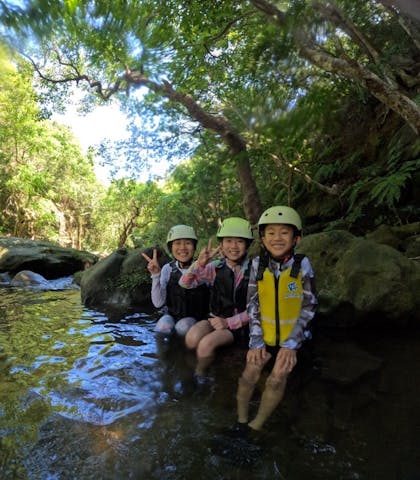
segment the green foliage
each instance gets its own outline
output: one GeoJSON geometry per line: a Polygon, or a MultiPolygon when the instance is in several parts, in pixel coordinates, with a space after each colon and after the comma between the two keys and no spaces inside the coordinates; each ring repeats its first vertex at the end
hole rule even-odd
{"type": "MultiPolygon", "coordinates": [[[[273,2],[285,15],[283,28],[271,22],[248,1],[189,2],[144,0],[125,2],[36,0],[18,8],[15,2],[2,2],[2,21],[25,54],[31,54],[35,61],[46,59],[43,74],[58,81],[64,88],[59,95],[57,82],[50,89],[34,91],[28,63],[16,59],[17,68],[1,54],[0,83],[0,132],[1,228],[10,233],[58,237],[59,217],[65,217],[68,231],[80,230],[84,245],[106,252],[123,245],[164,244],[168,229],[175,223],[193,224],[202,240],[214,234],[219,220],[230,215],[243,216],[241,188],[231,152],[221,136],[208,133],[206,122],[191,122],[184,107],[141,85],[137,90],[124,79],[125,71],[135,71],[162,86],[167,81],[179,92],[188,94],[206,112],[221,119],[244,140],[263,206],[290,202],[307,216],[326,221],[342,217],[350,229],[372,211],[377,219],[395,218],[418,168],[418,140],[400,131],[401,122],[389,110],[384,114],[361,79],[340,77],[331,69],[323,70],[302,57],[296,43],[298,36],[305,36],[308,46],[320,53],[364,67],[416,100],[418,71],[415,45],[393,16],[377,2],[340,0],[335,3],[348,23],[336,23],[340,16],[328,17],[316,2],[273,2]],[[116,95],[132,119],[130,142],[102,146],[110,165],[123,156],[134,173],[148,166],[152,157],[180,163],[163,180],[141,184],[129,179],[114,180],[107,190],[95,182],[91,158],[82,155],[68,131],[44,120],[53,106],[62,108],[66,84],[77,72],[96,81],[93,91],[116,95]],[[340,196],[328,196],[313,181],[329,186],[337,185],[340,196]],[[353,26],[359,35],[357,40],[348,27],[353,26]],[[273,161],[273,155],[282,160],[280,164],[273,161]]],[[[102,100],[92,96],[87,99],[86,108],[92,108],[102,100]]]]}
{"type": "Polygon", "coordinates": [[[1,219],[4,231],[17,236],[26,236],[56,240],[65,232],[71,245],[81,248],[85,235],[84,228],[89,224],[89,216],[100,188],[95,178],[91,159],[84,156],[69,130],[42,118],[37,97],[32,86],[32,73],[21,58],[9,56],[9,52],[0,50],[0,60],[4,67],[0,74],[0,137],[1,147],[0,176],[2,180],[2,188],[0,193],[1,219]]]}
{"type": "Polygon", "coordinates": [[[109,279],[112,283],[111,291],[116,288],[120,289],[124,291],[132,291],[142,285],[150,285],[150,273],[145,269],[132,272],[125,274],[120,274],[116,279],[109,279]]]}
{"type": "Polygon", "coordinates": [[[415,173],[420,169],[420,141],[414,137],[410,130],[405,127],[400,129],[378,149],[378,153],[375,162],[366,167],[357,168],[357,180],[349,182],[341,197],[347,204],[347,210],[346,219],[350,224],[354,224],[365,217],[369,210],[373,215],[372,224],[376,225],[382,222],[400,223],[402,219],[398,213],[398,208],[405,192],[412,181],[415,173]]]}
{"type": "Polygon", "coordinates": [[[113,181],[107,190],[106,194],[99,203],[92,217],[94,228],[93,235],[96,239],[96,248],[103,252],[110,252],[115,249],[124,246],[139,246],[148,241],[147,233],[157,221],[155,214],[155,209],[163,194],[160,188],[153,182],[141,184],[129,179],[122,179],[113,181]]]}
{"type": "Polygon", "coordinates": [[[384,204],[391,209],[395,208],[396,204],[400,199],[403,188],[405,187],[408,181],[412,176],[414,172],[419,170],[420,166],[420,159],[416,160],[408,161],[403,164],[399,169],[388,175],[377,179],[370,193],[371,200],[375,202],[375,206],[383,205],[384,204]]]}

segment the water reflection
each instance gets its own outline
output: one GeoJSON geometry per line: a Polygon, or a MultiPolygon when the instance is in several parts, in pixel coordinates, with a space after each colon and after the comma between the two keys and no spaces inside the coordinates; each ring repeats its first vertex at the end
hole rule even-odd
{"type": "Polygon", "coordinates": [[[174,339],[156,338],[153,329],[155,318],[145,313],[96,312],[82,307],[78,291],[30,291],[4,289],[0,301],[0,479],[146,479],[182,480],[192,478],[215,480],[276,478],[289,480],[322,479],[407,479],[420,470],[417,447],[420,434],[419,403],[415,382],[410,383],[411,393],[405,397],[405,380],[409,383],[410,374],[407,370],[402,377],[398,367],[399,358],[407,368],[419,361],[420,341],[415,338],[383,342],[365,341],[365,347],[389,360],[388,386],[383,388],[376,370],[371,370],[369,383],[359,380],[357,402],[348,403],[353,393],[348,386],[336,387],[330,380],[335,357],[328,365],[327,381],[321,382],[313,370],[299,376],[298,382],[290,385],[284,407],[275,414],[257,452],[248,445],[227,438],[221,432],[235,420],[235,398],[237,379],[243,367],[244,352],[221,352],[210,371],[216,382],[206,389],[197,389],[192,380],[195,358],[174,339]],[[333,416],[337,424],[327,428],[322,419],[333,416]]]}

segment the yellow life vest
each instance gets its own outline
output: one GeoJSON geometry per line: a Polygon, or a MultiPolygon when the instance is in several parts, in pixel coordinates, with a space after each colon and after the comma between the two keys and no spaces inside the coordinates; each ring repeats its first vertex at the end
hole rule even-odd
{"type": "Polygon", "coordinates": [[[274,274],[267,268],[264,269],[262,279],[257,282],[258,289],[263,337],[265,343],[270,346],[281,345],[290,335],[298,319],[300,314],[303,296],[302,273],[300,267],[296,277],[291,276],[293,265],[280,273],[279,278],[276,279],[274,274]]]}

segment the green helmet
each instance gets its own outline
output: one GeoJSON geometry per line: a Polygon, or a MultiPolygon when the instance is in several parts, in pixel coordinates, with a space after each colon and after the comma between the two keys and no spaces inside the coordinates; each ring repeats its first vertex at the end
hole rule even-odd
{"type": "Polygon", "coordinates": [[[246,220],[238,217],[232,217],[224,220],[221,224],[218,230],[217,235],[217,239],[220,240],[224,237],[234,237],[243,238],[252,241],[253,239],[253,235],[250,223],[246,220]]]}
{"type": "Polygon", "coordinates": [[[302,227],[302,223],[301,219],[299,215],[293,208],[285,206],[273,206],[265,211],[261,216],[258,223],[261,233],[261,226],[269,224],[286,224],[294,226],[300,234],[302,227]]]}
{"type": "Polygon", "coordinates": [[[167,246],[169,251],[171,251],[171,245],[174,240],[183,239],[189,239],[193,240],[196,246],[198,240],[194,230],[191,226],[183,225],[174,225],[169,231],[167,237],[167,246]]]}

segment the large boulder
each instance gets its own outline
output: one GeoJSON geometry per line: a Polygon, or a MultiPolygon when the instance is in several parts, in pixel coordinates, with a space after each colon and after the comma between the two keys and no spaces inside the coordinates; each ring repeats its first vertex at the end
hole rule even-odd
{"type": "MultiPolygon", "coordinates": [[[[84,272],[80,282],[81,292],[81,298],[84,305],[100,309],[102,307],[117,307],[122,308],[151,306],[150,291],[151,285],[150,274],[146,268],[146,262],[140,253],[144,252],[151,257],[153,253],[153,248],[143,250],[137,249],[119,249],[84,272]]],[[[158,248],[158,261],[161,266],[171,260],[162,249],[158,248]]]]}
{"type": "Polygon", "coordinates": [[[33,240],[10,237],[0,237],[0,273],[7,273],[12,276],[23,270],[30,271],[41,275],[46,279],[54,279],[71,275],[97,262],[98,257],[86,251],[81,251],[71,248],[62,247],[51,242],[33,240]]]}
{"type": "Polygon", "coordinates": [[[390,225],[382,224],[375,230],[366,234],[366,239],[372,240],[378,243],[390,246],[404,253],[407,257],[411,258],[420,257],[420,222],[416,222],[411,224],[399,225],[390,225]]]}
{"type": "Polygon", "coordinates": [[[319,319],[323,325],[350,327],[361,324],[374,326],[380,324],[382,328],[420,321],[420,265],[392,247],[359,237],[356,237],[345,231],[330,231],[311,235],[303,239],[298,250],[304,252],[310,259],[315,271],[319,300],[319,319]]]}

